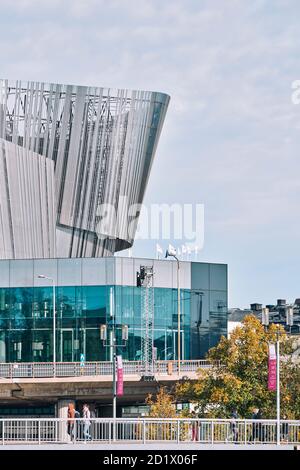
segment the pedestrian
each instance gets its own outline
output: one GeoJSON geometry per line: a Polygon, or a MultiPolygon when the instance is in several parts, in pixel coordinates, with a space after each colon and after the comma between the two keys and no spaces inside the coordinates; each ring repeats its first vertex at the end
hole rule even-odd
{"type": "MultiPolygon", "coordinates": [[[[286,440],[287,443],[289,439],[289,423],[286,421],[287,422],[283,422],[281,426],[281,431],[283,440],[286,440]]],[[[287,415],[285,413],[283,416],[283,420],[288,420],[287,419],[287,415]]]]}
{"type": "MultiPolygon", "coordinates": [[[[252,422],[252,434],[251,439],[254,443],[258,437],[259,433],[258,427],[258,423],[254,422],[252,422]]],[[[253,413],[251,419],[253,420],[257,420],[259,416],[259,409],[257,408],[256,407],[253,411],[253,413]]]]}
{"type": "Polygon", "coordinates": [[[198,441],[198,421],[196,419],[197,415],[196,415],[195,411],[192,411],[192,419],[193,417],[192,426],[192,441],[198,441]]]}
{"type": "Polygon", "coordinates": [[[87,404],[84,404],[83,407],[83,429],[84,439],[87,440],[91,440],[92,438],[90,434],[90,429],[91,423],[90,419],[91,417],[89,407],[87,404]]]}
{"type": "Polygon", "coordinates": [[[263,426],[260,420],[262,420],[262,413],[259,408],[255,408],[253,411],[252,420],[258,420],[258,422],[252,422],[252,440],[254,443],[257,439],[260,443],[264,441],[264,431],[263,426]]]}
{"type": "Polygon", "coordinates": [[[75,409],[75,419],[73,433],[75,434],[73,435],[74,441],[80,436],[80,413],[79,411],[75,409]]]}
{"type": "Polygon", "coordinates": [[[238,424],[236,421],[238,418],[238,414],[236,409],[234,409],[231,414],[230,429],[231,434],[232,438],[233,441],[236,442],[238,441],[238,424]]]}
{"type": "Polygon", "coordinates": [[[69,403],[68,408],[67,414],[68,418],[67,423],[67,431],[70,436],[70,440],[72,441],[74,437],[74,433],[75,415],[75,408],[73,403],[69,403]]]}
{"type": "Polygon", "coordinates": [[[264,443],[265,439],[265,428],[262,422],[260,421],[264,418],[260,409],[258,410],[257,419],[259,420],[258,427],[258,438],[259,442],[260,442],[264,443]]]}

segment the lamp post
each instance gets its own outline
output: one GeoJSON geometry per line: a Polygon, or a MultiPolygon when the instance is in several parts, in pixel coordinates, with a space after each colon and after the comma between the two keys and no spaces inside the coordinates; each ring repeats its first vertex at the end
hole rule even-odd
{"type": "Polygon", "coordinates": [[[39,277],[37,278],[50,280],[52,282],[53,292],[53,372],[54,378],[56,375],[56,297],[55,286],[55,282],[54,278],[46,276],[42,274],[41,274],[37,276],[39,277]]]}
{"type": "Polygon", "coordinates": [[[178,346],[177,344],[178,352],[178,375],[180,375],[180,371],[181,349],[180,327],[180,279],[179,275],[180,271],[180,263],[178,258],[176,255],[176,250],[169,246],[169,248],[166,252],[165,258],[169,257],[173,257],[177,262],[177,289],[178,307],[177,311],[178,321],[178,346]]]}
{"type": "MultiPolygon", "coordinates": [[[[280,445],[280,333],[277,327],[276,334],[276,392],[276,416],[277,428],[276,437],[277,445],[280,445]]],[[[293,324],[293,307],[286,307],[286,325],[291,327],[293,324]]],[[[262,308],[262,323],[266,329],[269,325],[269,308],[262,308]]]]}
{"type": "Polygon", "coordinates": [[[115,323],[113,318],[112,323],[111,333],[112,333],[110,342],[107,344],[107,325],[100,325],[100,338],[103,342],[104,346],[109,348],[112,352],[113,378],[113,401],[112,405],[113,411],[113,423],[114,421],[113,430],[113,439],[114,441],[116,436],[115,427],[116,413],[117,395],[116,366],[117,358],[116,349],[119,347],[125,347],[128,339],[128,325],[122,325],[122,343],[118,345],[116,341],[115,328],[115,323]]]}

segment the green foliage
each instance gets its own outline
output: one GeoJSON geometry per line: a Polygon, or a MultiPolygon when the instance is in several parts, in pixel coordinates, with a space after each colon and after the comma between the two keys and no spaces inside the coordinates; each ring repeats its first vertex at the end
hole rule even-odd
{"type": "Polygon", "coordinates": [[[195,402],[198,406],[199,416],[216,417],[229,417],[233,409],[237,409],[239,417],[251,417],[254,408],[260,408],[263,418],[276,418],[276,393],[267,389],[268,372],[268,343],[276,341],[277,328],[280,332],[281,368],[281,404],[282,414],[292,419],[300,419],[300,370],[299,365],[292,363],[290,356],[291,348],[291,343],[281,326],[271,325],[266,332],[257,317],[250,315],[244,318],[242,327],[237,327],[232,333],[229,339],[222,337],[218,345],[209,351],[208,358],[212,361],[219,361],[211,369],[198,371],[199,379],[195,381],[187,381],[178,383],[175,393],[178,400],[195,402]]]}

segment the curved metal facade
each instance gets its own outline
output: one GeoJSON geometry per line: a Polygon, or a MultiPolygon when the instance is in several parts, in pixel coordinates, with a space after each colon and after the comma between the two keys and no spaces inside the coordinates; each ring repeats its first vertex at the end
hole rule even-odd
{"type": "MultiPolygon", "coordinates": [[[[137,220],[129,217],[128,207],[142,202],[153,159],[169,101],[168,95],[155,92],[120,90],[80,86],[0,80],[0,137],[14,145],[15,149],[21,147],[52,161],[54,168],[54,190],[51,203],[54,208],[54,217],[55,245],[51,252],[41,254],[34,250],[29,253],[24,246],[24,251],[13,252],[4,247],[0,237],[0,258],[53,257],[96,257],[110,255],[117,251],[132,246],[137,220]]],[[[6,230],[7,220],[0,220],[0,230],[6,230]]],[[[45,182],[40,181],[41,185],[51,185],[50,176],[45,182]]],[[[1,195],[0,205],[5,204],[5,195],[1,195]]],[[[30,213],[35,208],[28,204],[26,210],[30,213]]],[[[32,178],[32,185],[37,183],[32,178]]],[[[30,231],[31,237],[36,236],[30,231]]]]}

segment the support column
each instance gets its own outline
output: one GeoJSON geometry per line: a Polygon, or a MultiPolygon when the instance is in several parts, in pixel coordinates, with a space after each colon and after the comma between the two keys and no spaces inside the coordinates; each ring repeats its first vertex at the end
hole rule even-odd
{"type": "Polygon", "coordinates": [[[68,442],[72,441],[67,431],[68,427],[67,425],[68,411],[68,407],[70,403],[73,403],[75,407],[75,401],[72,399],[60,399],[57,403],[57,418],[63,419],[63,421],[58,422],[57,425],[58,440],[61,442],[68,442]]]}

